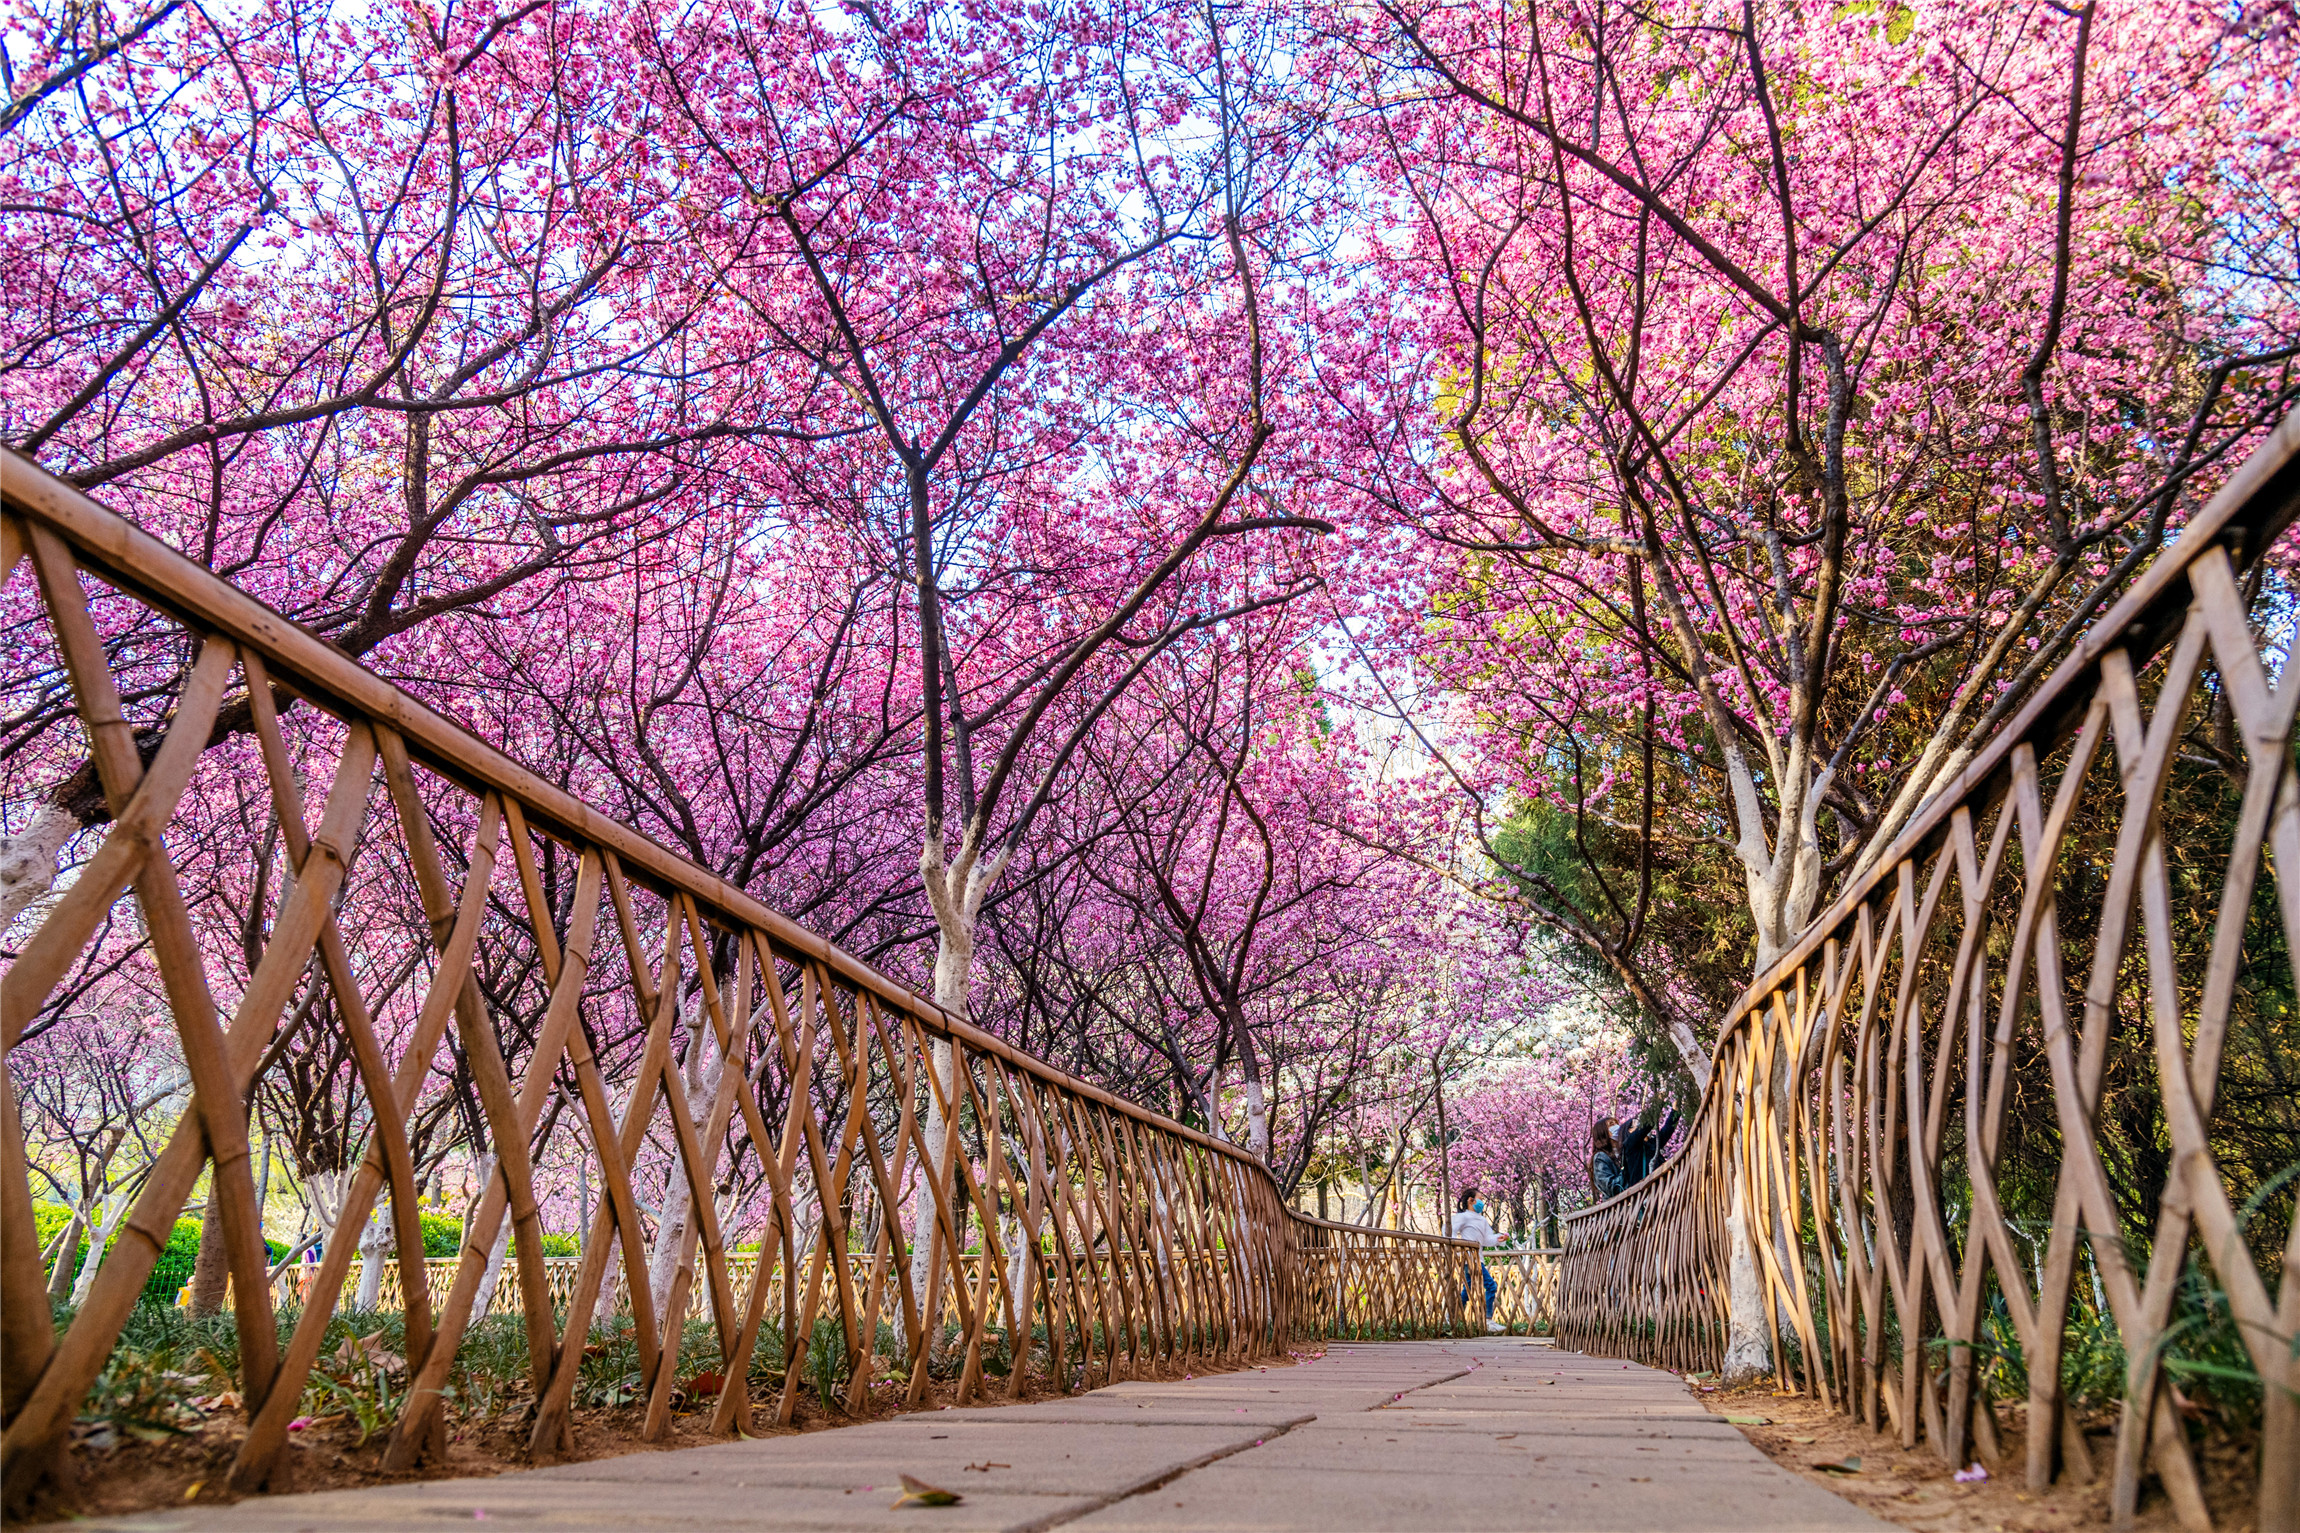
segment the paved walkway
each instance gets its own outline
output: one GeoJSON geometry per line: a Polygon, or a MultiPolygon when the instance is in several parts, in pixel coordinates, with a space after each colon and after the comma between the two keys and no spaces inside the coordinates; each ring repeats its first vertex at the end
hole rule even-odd
{"type": "Polygon", "coordinates": [[[482,1519],[538,1530],[932,1530],[1316,1530],[1879,1530],[1891,1527],[1771,1463],[1666,1373],[1504,1339],[1335,1346],[1317,1363],[1165,1383],[1127,1383],[1069,1400],[1006,1408],[934,1412],[840,1430],[622,1457],[502,1476],[279,1497],[96,1522],[101,1529],[199,1533],[396,1533],[482,1519]],[[892,1508],[902,1472],[964,1495],[958,1506],[892,1508]]]}

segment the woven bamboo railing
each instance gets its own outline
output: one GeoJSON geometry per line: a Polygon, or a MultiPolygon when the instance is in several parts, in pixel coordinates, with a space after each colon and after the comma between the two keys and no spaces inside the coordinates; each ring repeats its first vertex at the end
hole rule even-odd
{"type": "MultiPolygon", "coordinates": [[[[1727,1356],[1737,1221],[1778,1380],[1961,1464],[2004,1451],[1999,1435],[2018,1418],[2029,1485],[2109,1474],[2112,1514],[2129,1521],[2151,1474],[2186,1527],[2212,1526],[2205,1482],[2167,1371],[2181,1344],[2216,1321],[2175,1301],[2218,1288],[2221,1335],[2258,1376],[2257,1527],[2300,1529],[2300,1223],[2278,1167],[2231,1186],[2214,1098],[2241,1059],[2253,1099],[2293,1100],[2252,1080],[2289,1066],[2265,1020],[2292,1016],[2291,959],[2300,952],[2300,781],[2293,766],[2292,587],[2279,571],[2258,603],[2269,549],[2293,518],[2300,493],[2300,416],[2290,417],[2088,635],[2042,689],[1728,1013],[1700,1110],[1680,1154],[1635,1188],[1566,1219],[1559,1333],[1564,1344],[1685,1369],[1718,1369],[1727,1356]],[[2080,1342],[2088,1360],[2125,1368],[2113,1445],[2089,1443],[2069,1396],[2080,1342]],[[2162,1172],[2155,1199],[2130,1164],[2108,1165],[2103,1109],[2114,1112],[2113,1137],[2162,1172]],[[2166,803],[2189,804],[2186,839],[2165,834],[2166,803]],[[1996,1398],[2026,1403],[2000,1423],[1996,1398]]],[[[2245,1426],[2239,1388],[2223,1420],[2245,1426]]]]}
{"type": "MultiPolygon", "coordinates": [[[[1347,1231],[1292,1216],[1265,1168],[1237,1149],[1072,1078],[955,1019],[704,870],[591,809],[25,459],[0,453],[0,579],[36,581],[45,629],[12,638],[10,688],[68,690],[113,819],[0,981],[0,1049],[15,1045],[120,900],[132,896],[196,1092],[69,1328],[52,1335],[13,1084],[0,1092],[0,1465],[11,1497],[59,1465],[68,1430],[189,1196],[206,1172],[227,1242],[249,1428],[229,1474],[242,1490],[267,1480],[345,1284],[357,1242],[331,1241],[283,1352],[249,1167],[246,1090],[291,1008],[325,990],[303,1026],[337,1028],[377,1125],[338,1218],[356,1230],[388,1191],[411,1381],[385,1460],[401,1469],[444,1451],[443,1396],[497,1229],[512,1220],[516,1266],[496,1291],[519,1305],[538,1396],[530,1448],[545,1459],[572,1444],[570,1400],[612,1252],[620,1250],[653,1437],[667,1427],[683,1319],[695,1309],[715,1326],[724,1383],[711,1420],[725,1434],[748,1420],[747,1378],[767,1319],[789,1354],[835,1322],[858,1396],[883,1322],[901,1335],[911,1403],[925,1399],[938,1357],[956,1361],[956,1399],[1088,1384],[1276,1353],[1330,1320],[1425,1335],[1463,1326],[1445,1284],[1473,1250],[1435,1237],[1347,1231]],[[231,776],[269,801],[288,863],[253,970],[234,974],[239,933],[216,934],[192,908],[167,845],[191,782],[231,776]],[[499,1164],[478,1199],[452,1270],[425,1262],[406,1126],[453,1027],[499,1164]],[[559,1083],[571,1092],[605,1195],[563,1284],[544,1265],[530,1142],[559,1083]],[[658,1307],[645,1265],[658,1226],[640,1207],[632,1172],[647,1144],[674,1146],[687,1188],[678,1274],[658,1307]],[[587,1039],[602,1012],[619,1008],[644,1038],[637,1067],[608,1080],[587,1039]],[[479,987],[491,957],[540,975],[516,1030],[479,987]],[[700,1027],[729,1062],[715,1092],[689,1101],[678,1067],[700,1027]],[[721,1229],[713,1188],[742,1169],[763,1187],[745,1227],[721,1229]],[[344,926],[339,897],[350,880],[372,901],[400,890],[405,920],[344,926]],[[423,982],[391,998],[364,988],[411,959],[423,982]]],[[[802,1372],[782,1357],[780,1398],[760,1403],[790,1420],[802,1372]]]]}
{"type": "Polygon", "coordinates": [[[1545,1248],[1484,1254],[1483,1265],[1496,1282],[1496,1302],[1493,1316],[1513,1335],[1553,1335],[1556,1325],[1560,1251],[1545,1248]]]}
{"type": "MultiPolygon", "coordinates": [[[[1407,1318],[1419,1307],[1384,1303],[1372,1289],[1395,1265],[1395,1256],[1377,1246],[1361,1257],[1355,1273],[1327,1271],[1331,1247],[1316,1247],[1315,1238],[1297,1272],[1317,1272],[1326,1289],[1337,1294],[1315,1328],[1319,1334],[1340,1335],[1353,1323],[1370,1333],[1419,1328],[1407,1318]]],[[[1547,1335],[1554,1329],[1559,1252],[1549,1249],[1483,1253],[1482,1264],[1497,1286],[1493,1316],[1512,1334],[1547,1335]]],[[[274,1305],[281,1310],[299,1310],[312,1299],[320,1267],[314,1263],[288,1267],[274,1282],[274,1305]]],[[[562,1312],[570,1301],[581,1264],[578,1258],[548,1257],[542,1262],[550,1304],[562,1312]]],[[[430,1257],[425,1262],[427,1291],[435,1318],[444,1303],[459,1264],[457,1257],[430,1257]]],[[[380,1272],[374,1310],[393,1314],[405,1310],[401,1268],[389,1263],[380,1272]]],[[[516,1267],[511,1266],[490,1300],[488,1314],[514,1314],[523,1308],[516,1267]]],[[[862,1287],[885,1281],[879,1257],[850,1253],[851,1282],[862,1287]]],[[[739,1286],[755,1278],[757,1254],[736,1252],[727,1254],[728,1277],[739,1286]]],[[[334,1303],[339,1311],[352,1308],[363,1273],[356,1259],[343,1276],[334,1303]]],[[[980,1253],[968,1252],[960,1257],[962,1277],[952,1294],[979,1284],[980,1253]]],[[[1440,1304],[1427,1321],[1428,1334],[1449,1334],[1454,1324],[1451,1308],[1440,1304]]],[[[1441,1263],[1434,1280],[1460,1288],[1467,1284],[1441,1263]]],[[[628,1313],[628,1299],[618,1289],[617,1312],[628,1313]]],[[[1458,1293],[1454,1300],[1472,1305],[1471,1319],[1477,1319],[1476,1294],[1464,1302],[1458,1293]]],[[[1297,1329],[1306,1329],[1306,1306],[1296,1314],[1297,1329]]],[[[957,1323],[955,1308],[945,1308],[945,1323],[957,1323]]],[[[778,1284],[779,1274],[769,1274],[770,1291],[778,1284]]],[[[1425,1271],[1423,1287],[1433,1278],[1425,1271]]]]}

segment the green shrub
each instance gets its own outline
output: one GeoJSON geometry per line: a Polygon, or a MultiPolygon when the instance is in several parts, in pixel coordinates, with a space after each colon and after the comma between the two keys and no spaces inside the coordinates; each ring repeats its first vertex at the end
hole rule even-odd
{"type": "Polygon", "coordinates": [[[167,1245],[159,1257],[142,1292],[139,1303],[172,1305],[180,1289],[191,1279],[198,1255],[201,1235],[201,1220],[184,1218],[177,1221],[167,1245]]]}
{"type": "MultiPolygon", "coordinates": [[[[207,1396],[234,1389],[240,1358],[236,1325],[230,1312],[203,1318],[172,1308],[140,1306],[132,1312],[79,1420],[107,1442],[127,1436],[154,1439],[196,1428],[207,1396]]],[[[298,1402],[298,1414],[314,1418],[340,1417],[366,1438],[386,1429],[406,1403],[405,1318],[396,1312],[366,1313],[345,1310],[332,1315],[323,1331],[318,1360],[298,1402]]],[[[486,1421],[533,1408],[533,1383],[522,1315],[506,1314],[474,1320],[458,1352],[444,1393],[460,1419],[486,1421]]],[[[619,1316],[591,1325],[575,1399],[581,1406],[628,1406],[642,1401],[636,1342],[629,1316],[619,1316]]],[[[682,1384],[720,1367],[716,1329],[707,1319],[693,1318],[683,1330],[674,1379],[682,1384]]],[[[751,1376],[758,1387],[780,1389],[781,1338],[770,1325],[764,1328],[751,1376]]],[[[300,1316],[292,1312],[278,1316],[280,1346],[284,1348],[300,1316]]],[[[74,1317],[69,1306],[57,1306],[54,1323],[60,1337],[74,1317]]],[[[891,1330],[882,1327],[882,1347],[892,1342],[891,1330]]]]}
{"type": "MultiPolygon", "coordinates": [[[[423,1236],[424,1252],[427,1258],[453,1257],[460,1254],[464,1235],[464,1223],[458,1216],[427,1211],[419,1215],[423,1236]]],[[[578,1238],[571,1234],[546,1234],[541,1241],[543,1254],[551,1257],[579,1255],[578,1238]]]]}
{"type": "MultiPolygon", "coordinates": [[[[191,1278],[199,1250],[202,1222],[199,1218],[179,1218],[140,1295],[139,1304],[173,1305],[180,1290],[191,1278]]],[[[43,1204],[35,1208],[36,1235],[42,1251],[70,1219],[70,1211],[61,1205],[43,1204]]],[[[84,1231],[68,1260],[75,1274],[86,1253],[87,1243],[84,1231]]],[[[276,1262],[286,1253],[285,1244],[266,1239],[269,1260],[276,1262]]],[[[107,1253],[117,1245],[117,1232],[107,1244],[107,1253]]]]}

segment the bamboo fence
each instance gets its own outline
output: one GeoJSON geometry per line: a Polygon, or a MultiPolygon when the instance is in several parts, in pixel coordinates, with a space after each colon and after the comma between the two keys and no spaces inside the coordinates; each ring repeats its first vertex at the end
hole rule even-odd
{"type": "MultiPolygon", "coordinates": [[[[1496,1302],[1493,1316],[1512,1334],[1549,1335],[1555,1332],[1560,1269],[1560,1251],[1541,1248],[1516,1251],[1488,1251],[1483,1258],[1484,1269],[1496,1281],[1496,1302]]],[[[1477,1294],[1468,1296],[1472,1320],[1476,1319],[1477,1294]]]]}
{"type": "MultiPolygon", "coordinates": [[[[1482,1264],[1497,1286],[1493,1316],[1512,1334],[1545,1335],[1554,1330],[1559,1252],[1549,1249],[1483,1253],[1482,1264]]],[[[1394,1252],[1375,1242],[1354,1273],[1331,1259],[1331,1250],[1312,1248],[1296,1272],[1316,1272],[1339,1297],[1330,1301],[1334,1321],[1320,1321],[1318,1334],[1342,1335],[1344,1315],[1356,1316],[1367,1332],[1396,1330],[1400,1308],[1384,1303],[1373,1290],[1396,1263],[1394,1252]]],[[[318,1263],[290,1266],[273,1281],[274,1303],[278,1310],[301,1310],[317,1291],[318,1263]]],[[[549,1302],[562,1314],[573,1295],[580,1259],[548,1256],[542,1263],[549,1302]]],[[[427,1257],[426,1286],[435,1319],[453,1282],[459,1262],[455,1257],[427,1257]]],[[[403,1313],[405,1298],[400,1266],[389,1262],[381,1269],[373,1311],[403,1313]]],[[[524,1308],[517,1266],[507,1266],[486,1313],[517,1314],[524,1308]]],[[[882,1258],[857,1252],[849,1254],[850,1281],[859,1286],[887,1281],[882,1258]]],[[[346,1270],[333,1301],[338,1312],[351,1310],[363,1275],[357,1259],[346,1270]]],[[[755,1278],[758,1254],[734,1252],[727,1255],[728,1277],[739,1285],[755,1278]]],[[[979,1285],[980,1252],[967,1252],[958,1259],[964,1276],[951,1292],[979,1285]]],[[[1428,1325],[1429,1334],[1451,1334],[1450,1311],[1428,1325]]],[[[1470,1306],[1470,1320],[1478,1318],[1478,1292],[1452,1301],[1470,1306]]],[[[617,1289],[615,1311],[629,1313],[628,1297],[617,1289]]],[[[958,1323],[955,1307],[946,1307],[944,1323],[958,1323]]],[[[1437,1271],[1457,1288],[1450,1269],[1441,1263],[1437,1271]]],[[[1084,1253],[1073,1253],[1073,1263],[1084,1265],[1084,1253]]],[[[770,1290],[779,1282],[779,1274],[769,1273],[770,1290]]],[[[1297,1312],[1296,1327],[1304,1326],[1303,1313],[1297,1312]]]]}
{"type": "Polygon", "coordinates": [[[195,1091],[85,1300],[60,1339],[49,1320],[13,1084],[0,1089],[0,1463],[11,1499],[62,1464],[71,1425],[193,1189],[207,1173],[228,1249],[248,1430],[228,1474],[233,1488],[259,1488],[273,1469],[358,1246],[331,1241],[282,1350],[249,1163],[246,1090],[284,1028],[336,1029],[374,1125],[337,1223],[358,1230],[388,1192],[410,1383],[385,1458],[399,1470],[444,1452],[443,1394],[503,1220],[519,1234],[496,1302],[517,1305],[536,1391],[530,1451],[545,1460],[572,1447],[571,1399],[611,1261],[620,1259],[652,1437],[667,1429],[686,1316],[707,1317],[719,1349],[713,1429],[730,1435],[749,1419],[748,1378],[770,1315],[780,1389],[757,1405],[790,1421],[803,1370],[791,1364],[824,1322],[836,1328],[855,1406],[883,1323],[898,1332],[914,1405],[943,1365],[961,1402],[1038,1385],[1061,1389],[1269,1355],[1332,1324],[1432,1335],[1465,1327],[1447,1283],[1474,1249],[1434,1237],[1323,1226],[1287,1211],[1266,1169],[1239,1150],[1071,1077],[963,1023],[734,887],[582,803],[22,457],[0,452],[0,581],[34,580],[50,663],[67,684],[112,821],[0,980],[0,1050],[13,1046],[130,894],[195,1091]],[[186,892],[170,850],[191,785],[224,772],[265,802],[287,864],[243,973],[186,892]],[[469,1216],[461,1256],[436,1266],[424,1259],[408,1126],[432,1069],[468,1069],[497,1164],[469,1216]],[[604,1194],[571,1268],[546,1265],[531,1145],[547,1110],[572,1110],[604,1194]],[[677,1157],[678,1268],[658,1305],[645,1263],[661,1227],[636,1194],[632,1171],[650,1143],[677,1157]],[[609,1081],[590,1039],[602,1016],[619,1008],[640,1037],[637,1068],[609,1081]],[[404,921],[349,923],[342,893],[401,889],[404,921]],[[758,1187],[745,1227],[723,1228],[716,1190],[739,1172],[758,1187]],[[481,979],[525,969],[535,1004],[513,1018],[481,979]],[[726,1062],[714,1090],[688,1091],[682,1065],[698,1047],[726,1062]],[[386,997],[394,971],[419,981],[386,997]]]}
{"type": "MultiPolygon", "coordinates": [[[[2266,557],[2300,498],[2300,414],[2290,416],[2084,638],[2074,654],[1728,1013],[1699,1112],[1679,1153],[1633,1189],[1566,1218],[1558,1335],[1565,1345],[1695,1371],[1726,1363],[1737,1268],[1779,1381],[1958,1463],[2003,1452],[1996,1398],[2024,1401],[2022,1467],[2032,1488],[2107,1473],[2115,1519],[2134,1518],[2144,1475],[2153,1475],[2186,1528],[2212,1526],[2196,1447],[2166,1372],[2182,1339],[2210,1317],[2174,1316],[2179,1295],[2212,1288],[2259,1384],[2258,1528],[2300,1528],[2300,1230],[2288,1176],[2231,1189],[2213,1116],[2231,1031],[2291,1002],[2291,963],[2300,952],[2300,878],[2300,814],[2288,631],[2266,636],[2254,627],[2266,557]],[[2164,798],[2180,772],[2212,774],[2241,800],[2217,845],[2165,835],[2164,798]],[[2105,1464],[2070,1397],[2077,1351],[2097,1359],[2102,1341],[2124,1375],[2105,1464]],[[2160,1197],[2136,1196],[2130,1167],[2108,1168],[2103,1105],[2117,1112],[2116,1140],[2162,1156],[2160,1197]],[[2103,1104],[2109,1061],[2124,1084],[2103,1104]],[[2048,1219],[2007,1211],[2015,1197],[2048,1219]]],[[[2289,589],[2268,607],[2272,626],[2291,622],[2289,589]]]]}

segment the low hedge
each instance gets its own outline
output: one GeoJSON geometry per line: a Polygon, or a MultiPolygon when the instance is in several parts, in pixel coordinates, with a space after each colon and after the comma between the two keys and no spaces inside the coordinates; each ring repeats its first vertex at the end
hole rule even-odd
{"type": "MultiPolygon", "coordinates": [[[[201,1219],[187,1217],[178,1220],[166,1249],[159,1258],[139,1298],[139,1303],[173,1304],[184,1285],[190,1281],[200,1245],[201,1219]]],[[[461,1251],[462,1220],[450,1215],[427,1212],[420,1215],[426,1257],[453,1257],[461,1251]]],[[[36,1237],[43,1252],[71,1217],[68,1207],[46,1203],[35,1206],[36,1237]]],[[[544,1256],[572,1257],[580,1254],[578,1238],[572,1233],[546,1233],[541,1241],[544,1256]]],[[[88,1246],[84,1232],[69,1260],[75,1275],[88,1246]]],[[[266,1239],[269,1257],[276,1264],[289,1249],[283,1242],[266,1239]]]]}
{"type": "MultiPolygon", "coordinates": [[[[179,1218],[139,1297],[139,1302],[172,1305],[183,1286],[190,1281],[198,1255],[202,1223],[199,1218],[179,1218]]],[[[60,1205],[42,1204],[35,1208],[36,1235],[42,1252],[71,1218],[70,1210],[60,1205]]],[[[84,1230],[68,1260],[75,1275],[87,1251],[87,1238],[84,1230]]],[[[282,1242],[266,1240],[270,1259],[276,1262],[287,1250],[282,1242]]],[[[117,1232],[107,1244],[107,1254],[117,1244],[117,1232]]]]}

